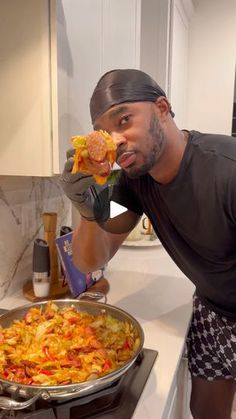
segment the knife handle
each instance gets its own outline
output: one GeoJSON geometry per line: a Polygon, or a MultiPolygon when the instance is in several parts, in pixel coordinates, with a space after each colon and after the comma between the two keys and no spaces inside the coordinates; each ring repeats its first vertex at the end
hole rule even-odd
{"type": "Polygon", "coordinates": [[[56,235],[57,217],[57,213],[52,212],[43,213],[44,237],[44,240],[48,243],[50,252],[50,260],[51,284],[57,283],[59,278],[58,262],[58,258],[57,253],[55,242],[56,235]]]}
{"type": "Polygon", "coordinates": [[[43,219],[44,231],[47,232],[52,232],[55,234],[56,234],[57,220],[57,213],[53,212],[46,212],[44,213],[43,214],[43,219]]]}

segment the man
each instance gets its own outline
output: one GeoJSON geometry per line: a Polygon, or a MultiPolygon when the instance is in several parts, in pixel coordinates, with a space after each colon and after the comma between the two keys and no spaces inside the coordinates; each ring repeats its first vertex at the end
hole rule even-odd
{"type": "MultiPolygon", "coordinates": [[[[194,419],[230,419],[235,389],[236,367],[236,140],[230,136],[203,134],[195,131],[179,130],[174,121],[174,115],[164,92],[148,75],[138,70],[115,70],[105,74],[99,81],[91,98],[90,109],[94,129],[103,129],[111,134],[117,146],[117,162],[122,168],[117,187],[126,187],[133,192],[139,204],[139,209],[149,217],[156,233],[165,248],[178,266],[196,286],[193,307],[193,316],[188,338],[189,367],[192,379],[191,409],[194,419]]],[[[82,214],[80,225],[74,235],[73,247],[75,264],[83,271],[92,271],[107,263],[129,233],[114,234],[101,227],[96,221],[94,210],[94,196],[99,196],[99,192],[91,177],[80,174],[71,175],[72,160],[68,159],[62,178],[63,189],[82,214]]],[[[91,173],[103,174],[107,169],[107,162],[100,163],[91,163],[91,173]]]]}

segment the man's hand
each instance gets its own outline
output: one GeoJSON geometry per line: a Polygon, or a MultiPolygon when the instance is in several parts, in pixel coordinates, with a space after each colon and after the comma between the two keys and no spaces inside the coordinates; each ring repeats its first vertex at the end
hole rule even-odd
{"type": "MultiPolygon", "coordinates": [[[[77,208],[81,215],[83,217],[90,221],[96,221],[96,216],[94,213],[94,204],[96,199],[96,208],[99,203],[99,195],[106,185],[102,186],[96,184],[92,175],[80,173],[73,174],[71,173],[74,161],[73,157],[74,153],[73,148],[67,152],[67,160],[64,167],[64,170],[61,176],[61,184],[63,189],[65,193],[72,202],[75,207],[77,208]]],[[[101,203],[101,207],[104,207],[104,203],[105,202],[101,203]]]]}

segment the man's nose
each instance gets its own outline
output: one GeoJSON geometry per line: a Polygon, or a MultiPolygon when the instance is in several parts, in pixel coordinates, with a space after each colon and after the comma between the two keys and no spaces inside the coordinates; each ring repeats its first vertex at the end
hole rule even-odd
{"type": "Polygon", "coordinates": [[[111,132],[111,137],[112,135],[113,140],[117,147],[122,144],[127,142],[126,138],[121,134],[115,132],[111,132]]]}

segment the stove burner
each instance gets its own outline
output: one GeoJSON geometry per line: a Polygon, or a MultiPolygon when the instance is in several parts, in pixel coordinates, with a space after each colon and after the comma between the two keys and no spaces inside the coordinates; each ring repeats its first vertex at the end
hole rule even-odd
{"type": "MultiPolygon", "coordinates": [[[[95,393],[75,399],[63,401],[53,401],[37,400],[35,404],[26,409],[18,411],[0,411],[0,419],[121,419],[131,419],[152,368],[158,354],[158,352],[150,349],[144,348],[134,363],[126,373],[110,386],[95,393]]],[[[0,315],[7,311],[0,309],[0,315]]],[[[3,394],[9,397],[9,394],[3,394]]]]}

